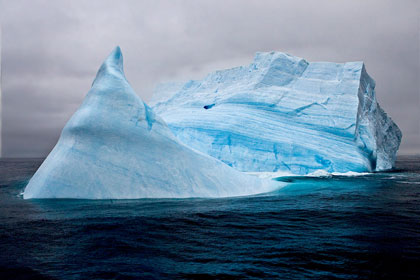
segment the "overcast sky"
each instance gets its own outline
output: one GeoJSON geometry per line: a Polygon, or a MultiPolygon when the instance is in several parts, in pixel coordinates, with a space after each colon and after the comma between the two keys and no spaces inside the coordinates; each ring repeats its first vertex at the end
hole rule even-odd
{"type": "Polygon", "coordinates": [[[419,1],[368,1],[364,0],[296,1],[246,1],[242,0],[180,1],[103,1],[70,1],[0,0],[0,13],[2,28],[3,156],[10,157],[46,156],[58,139],[61,129],[80,104],[89,89],[97,70],[104,59],[116,45],[120,45],[124,55],[125,73],[136,92],[147,102],[150,98],[154,87],[158,82],[201,78],[207,73],[214,70],[249,64],[257,51],[282,51],[313,61],[365,61],[368,73],[377,81],[377,98],[384,109],[395,121],[404,132],[400,153],[420,153],[420,44],[419,1]]]}

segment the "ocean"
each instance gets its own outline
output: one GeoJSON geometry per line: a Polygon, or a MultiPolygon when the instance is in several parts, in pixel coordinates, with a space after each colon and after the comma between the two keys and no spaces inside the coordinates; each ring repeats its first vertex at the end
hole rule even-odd
{"type": "Polygon", "coordinates": [[[400,156],[395,171],[358,176],[285,177],[277,179],[290,183],[287,186],[272,193],[253,196],[214,199],[73,200],[23,200],[20,194],[43,159],[0,159],[0,279],[262,279],[420,279],[420,156],[400,156]]]}

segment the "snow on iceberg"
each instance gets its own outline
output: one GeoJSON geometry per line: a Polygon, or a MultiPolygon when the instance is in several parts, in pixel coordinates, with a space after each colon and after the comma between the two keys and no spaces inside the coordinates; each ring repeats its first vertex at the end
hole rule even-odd
{"type": "Polygon", "coordinates": [[[130,199],[151,197],[155,198],[184,197],[218,197],[248,195],[270,191],[279,186],[277,182],[266,180],[242,173],[214,158],[191,149],[179,142],[161,118],[136,95],[124,76],[122,54],[118,46],[105,61],[99,70],[91,88],[82,104],[63,129],[59,141],[27,185],[23,195],[25,199],[36,198],[130,199]]]}
{"type": "Polygon", "coordinates": [[[328,172],[366,172],[386,170],[393,168],[402,135],[397,125],[389,118],[376,101],[375,92],[375,82],[367,73],[363,62],[334,63],[326,62],[312,62],[280,52],[257,53],[253,62],[248,66],[219,71],[210,74],[201,81],[190,81],[180,86],[176,84],[157,88],[152,107],[166,122],[177,137],[187,145],[214,157],[241,171],[254,172],[274,172],[283,171],[301,175],[321,170],[328,172]]]}

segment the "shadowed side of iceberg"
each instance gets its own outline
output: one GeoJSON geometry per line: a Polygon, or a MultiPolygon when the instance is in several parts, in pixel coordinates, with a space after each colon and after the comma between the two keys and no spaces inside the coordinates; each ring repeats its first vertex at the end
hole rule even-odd
{"type": "Polygon", "coordinates": [[[38,198],[124,199],[150,198],[217,197],[248,195],[271,191],[282,185],[269,180],[261,180],[257,177],[244,174],[209,156],[196,151],[180,143],[160,117],[137,96],[125,78],[123,68],[123,57],[118,46],[109,56],[100,68],[90,90],[80,107],[71,118],[62,131],[59,141],[27,185],[23,195],[25,199],[38,198]]]}
{"type": "Polygon", "coordinates": [[[399,128],[385,112],[380,106],[376,99],[375,82],[368,74],[364,65],[360,75],[360,83],[358,91],[358,95],[359,103],[357,115],[357,121],[355,127],[355,139],[360,151],[370,160],[372,169],[376,171],[389,170],[394,167],[402,136],[402,132],[399,128]]]}

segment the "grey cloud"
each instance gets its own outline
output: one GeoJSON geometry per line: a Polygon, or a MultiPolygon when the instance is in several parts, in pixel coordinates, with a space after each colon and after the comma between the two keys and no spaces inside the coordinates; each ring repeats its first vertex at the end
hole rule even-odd
{"type": "Polygon", "coordinates": [[[201,78],[210,71],[250,63],[255,52],[277,50],[303,57],[311,61],[321,60],[342,62],[346,61],[363,60],[369,72],[377,82],[378,98],[382,106],[398,124],[404,133],[401,152],[420,152],[419,80],[420,68],[418,1],[346,1],[245,1],[241,0],[185,1],[107,1],[102,0],[90,1],[17,0],[0,2],[0,12],[3,34],[3,146],[5,156],[45,156],[55,143],[62,127],[79,105],[87,91],[101,62],[116,45],[120,45],[124,51],[126,76],[138,94],[147,101],[156,83],[168,80],[180,80],[201,78]]]}

